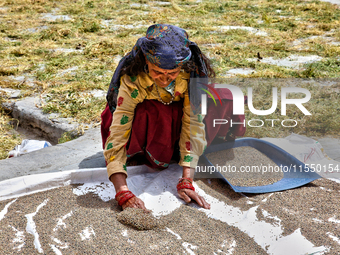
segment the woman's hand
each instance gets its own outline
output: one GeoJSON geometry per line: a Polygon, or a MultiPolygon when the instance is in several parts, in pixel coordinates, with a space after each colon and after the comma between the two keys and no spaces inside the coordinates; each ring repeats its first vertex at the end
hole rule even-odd
{"type": "MultiPolygon", "coordinates": [[[[126,181],[126,175],[121,173],[117,173],[112,175],[111,174],[110,179],[111,181],[115,187],[116,193],[123,193],[129,191],[126,181]]],[[[135,196],[132,197],[126,201],[121,205],[123,210],[128,207],[135,208],[140,208],[144,210],[145,212],[149,212],[151,211],[147,210],[142,200],[135,196]]],[[[118,197],[118,199],[119,201],[121,197],[118,197]]]]}
{"type": "Polygon", "coordinates": [[[124,209],[129,207],[132,208],[138,208],[142,209],[146,212],[148,212],[146,213],[152,212],[146,208],[143,201],[139,198],[137,197],[133,197],[131,198],[122,205],[122,209],[124,210],[124,209]]]}
{"type": "Polygon", "coordinates": [[[203,197],[198,195],[197,192],[194,191],[190,189],[182,189],[178,191],[178,193],[179,197],[183,199],[186,203],[188,203],[192,201],[192,199],[197,202],[197,204],[205,209],[210,209],[210,204],[207,203],[203,197]]]}
{"type": "Polygon", "coordinates": [[[188,167],[183,167],[183,172],[182,177],[179,181],[177,188],[179,197],[185,201],[187,203],[191,202],[193,200],[197,202],[197,204],[205,209],[210,209],[210,204],[208,204],[202,196],[199,196],[192,185],[194,174],[195,169],[188,167]]]}

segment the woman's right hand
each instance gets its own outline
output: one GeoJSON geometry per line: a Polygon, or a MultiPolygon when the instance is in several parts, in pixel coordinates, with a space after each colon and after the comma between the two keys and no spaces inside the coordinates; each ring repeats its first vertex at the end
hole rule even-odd
{"type": "Polygon", "coordinates": [[[122,206],[123,211],[124,209],[129,207],[132,208],[138,208],[142,209],[146,212],[152,212],[146,208],[143,201],[139,198],[135,196],[136,197],[133,197],[127,201],[122,205],[122,206]]]}
{"type": "MultiPolygon", "coordinates": [[[[115,187],[116,193],[129,190],[127,186],[126,179],[126,175],[121,173],[117,173],[112,175],[111,174],[110,179],[111,181],[115,187]]],[[[146,212],[150,212],[150,210],[146,209],[146,208],[143,201],[137,197],[135,196],[126,201],[122,206],[123,211],[124,209],[129,207],[132,208],[138,208],[142,209],[146,212]]]]}

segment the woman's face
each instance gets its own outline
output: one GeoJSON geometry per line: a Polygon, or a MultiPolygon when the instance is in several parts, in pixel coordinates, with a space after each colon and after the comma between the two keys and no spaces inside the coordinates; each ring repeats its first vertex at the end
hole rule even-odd
{"type": "Polygon", "coordinates": [[[151,63],[147,60],[146,61],[146,62],[148,66],[149,74],[155,83],[159,86],[163,88],[167,87],[179,74],[181,70],[181,67],[179,67],[175,69],[167,70],[169,69],[162,69],[151,63]]]}

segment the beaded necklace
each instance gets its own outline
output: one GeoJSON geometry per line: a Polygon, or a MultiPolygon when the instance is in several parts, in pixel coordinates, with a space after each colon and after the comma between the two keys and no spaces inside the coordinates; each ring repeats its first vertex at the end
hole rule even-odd
{"type": "Polygon", "coordinates": [[[161,97],[159,92],[157,84],[155,84],[158,95],[160,100],[164,105],[168,105],[172,103],[175,97],[174,98],[174,93],[173,93],[175,86],[175,82],[176,84],[175,79],[172,83],[171,81],[171,84],[164,89],[170,93],[172,97],[169,102],[164,102],[161,97]]]}

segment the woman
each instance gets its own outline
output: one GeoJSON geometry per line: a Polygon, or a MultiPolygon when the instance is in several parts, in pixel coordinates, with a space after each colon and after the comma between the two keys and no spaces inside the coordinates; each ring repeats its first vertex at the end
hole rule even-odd
{"type": "MultiPolygon", "coordinates": [[[[207,78],[215,75],[209,61],[201,52],[198,46],[189,40],[186,31],[176,26],[163,24],[157,24],[149,27],[145,37],[140,38],[132,50],[122,59],[117,68],[111,82],[107,97],[108,104],[102,115],[102,134],[105,160],[106,159],[108,175],[116,190],[116,199],[123,209],[130,207],[146,209],[142,200],[138,198],[128,189],[126,181],[127,176],[126,164],[136,160],[154,168],[161,169],[167,168],[171,160],[176,160],[183,168],[183,174],[177,185],[178,194],[185,202],[196,201],[201,207],[209,209],[210,205],[200,196],[196,193],[193,184],[194,169],[207,144],[209,145],[214,138],[221,135],[225,137],[228,130],[223,127],[222,134],[217,127],[206,133],[202,116],[198,113],[201,90],[189,83],[197,78],[207,78]]],[[[230,100],[225,105],[227,111],[223,111],[223,116],[231,113],[230,100]]],[[[236,130],[233,135],[243,135],[245,130],[236,130]]],[[[223,98],[231,99],[227,93],[223,98]]]]}

